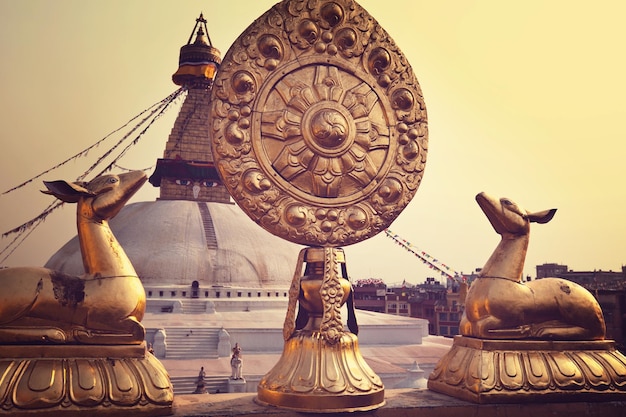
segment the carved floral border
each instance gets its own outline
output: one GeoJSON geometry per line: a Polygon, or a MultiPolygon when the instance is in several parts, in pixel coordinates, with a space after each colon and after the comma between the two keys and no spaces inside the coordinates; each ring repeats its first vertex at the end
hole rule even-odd
{"type": "MultiPolygon", "coordinates": [[[[420,184],[426,162],[428,135],[426,110],[420,87],[406,58],[386,32],[371,15],[355,2],[348,0],[286,0],[274,6],[246,29],[227,52],[216,78],[211,95],[211,136],[213,156],[225,186],[239,205],[253,220],[272,233],[293,242],[313,246],[343,246],[366,239],[384,230],[411,201],[420,184]],[[380,132],[389,137],[384,162],[375,166],[367,160],[367,152],[374,148],[360,137],[351,154],[339,162],[331,158],[312,161],[311,152],[297,143],[282,153],[279,173],[264,162],[262,122],[270,117],[262,106],[270,93],[278,88],[282,79],[306,66],[341,71],[362,81],[364,87],[354,89],[350,103],[329,101],[332,112],[327,119],[350,125],[340,119],[362,118],[361,130],[372,136],[372,144],[380,132]],[[291,187],[283,176],[306,170],[321,184],[328,177],[328,190],[311,193],[291,187]],[[335,188],[344,175],[351,175],[364,186],[361,192],[354,191],[350,199],[339,196],[335,188]],[[373,128],[367,113],[375,105],[381,107],[385,126],[373,128]]],[[[299,134],[288,130],[289,120],[302,115],[285,113],[274,118],[279,123],[287,141],[299,134]]],[[[288,97],[291,110],[308,93],[302,89],[288,97]]],[[[303,110],[317,102],[305,100],[303,110]]]]}

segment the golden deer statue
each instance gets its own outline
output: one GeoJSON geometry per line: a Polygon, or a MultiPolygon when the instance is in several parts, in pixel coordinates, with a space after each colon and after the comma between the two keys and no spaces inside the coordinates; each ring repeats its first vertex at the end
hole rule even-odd
{"type": "Polygon", "coordinates": [[[71,276],[45,268],[27,267],[0,269],[0,344],[35,343],[102,344],[141,344],[146,333],[140,322],[145,312],[145,291],[130,261],[108,226],[108,220],[116,215],[148,178],[143,172],[137,171],[116,175],[106,175],[98,177],[87,183],[81,182],[69,183],[64,181],[44,182],[48,190],[42,192],[55,196],[65,202],[77,204],[77,229],[86,274],[79,276],[71,276]]]}
{"type": "Polygon", "coordinates": [[[531,222],[546,223],[554,216],[556,209],[530,213],[504,197],[499,200],[480,192],[475,198],[496,231],[502,238],[495,250],[468,291],[465,302],[465,311],[461,320],[460,329],[462,335],[486,339],[592,340],[603,340],[605,336],[605,324],[601,308],[592,294],[578,284],[559,278],[546,278],[524,283],[522,279],[523,268],[528,245],[531,222]]]}

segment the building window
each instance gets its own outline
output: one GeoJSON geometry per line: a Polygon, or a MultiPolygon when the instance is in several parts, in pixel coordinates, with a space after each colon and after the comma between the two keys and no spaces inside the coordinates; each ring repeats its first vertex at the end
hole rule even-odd
{"type": "Polygon", "coordinates": [[[151,297],[152,295],[152,291],[148,291],[148,297],[151,297]]]}
{"type": "Polygon", "coordinates": [[[186,297],[186,293],[187,295],[186,291],[183,291],[182,294],[183,297],[186,297]]]}
{"type": "Polygon", "coordinates": [[[252,296],[250,291],[249,293],[248,291],[248,297],[251,297],[252,296]]]}
{"type": "Polygon", "coordinates": [[[237,292],[237,296],[240,297],[242,296],[242,292],[237,292]]]}
{"type": "Polygon", "coordinates": [[[205,291],[205,298],[208,298],[209,296],[209,292],[207,291],[205,291]]]}
{"type": "Polygon", "coordinates": [[[176,296],[176,291],[171,291],[171,296],[174,297],[176,296]]]}
{"type": "Polygon", "coordinates": [[[459,321],[459,314],[457,313],[450,313],[449,318],[450,316],[449,320],[452,321],[459,321]]]}
{"type": "Polygon", "coordinates": [[[159,297],[163,297],[164,293],[163,291],[159,291],[159,297]]]}
{"type": "Polygon", "coordinates": [[[442,321],[447,321],[447,313],[440,312],[439,315],[439,320],[442,321]]]}
{"type": "Polygon", "coordinates": [[[231,296],[231,294],[229,290],[226,294],[227,298],[230,298],[231,296]]]}
{"type": "Polygon", "coordinates": [[[258,292],[257,295],[257,297],[261,297],[261,292],[258,292]]]}
{"type": "Polygon", "coordinates": [[[216,291],[215,296],[217,297],[215,298],[220,298],[220,291],[216,291]]]}

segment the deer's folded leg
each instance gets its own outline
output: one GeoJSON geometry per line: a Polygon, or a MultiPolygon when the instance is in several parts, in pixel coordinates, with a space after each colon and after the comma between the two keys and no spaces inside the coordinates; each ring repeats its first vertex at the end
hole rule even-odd
{"type": "Polygon", "coordinates": [[[496,329],[492,329],[487,332],[490,338],[501,338],[505,339],[514,338],[525,338],[531,335],[531,325],[522,325],[512,328],[496,329]]]}
{"type": "Polygon", "coordinates": [[[58,328],[52,327],[2,327],[0,330],[0,344],[34,343],[48,343],[55,344],[64,343],[67,341],[67,337],[64,331],[58,328]]]}

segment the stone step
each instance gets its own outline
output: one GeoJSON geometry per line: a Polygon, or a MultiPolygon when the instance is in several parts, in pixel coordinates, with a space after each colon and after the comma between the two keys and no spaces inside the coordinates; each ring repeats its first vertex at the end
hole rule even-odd
{"type": "Polygon", "coordinates": [[[217,239],[213,223],[211,214],[206,203],[204,202],[198,202],[198,206],[202,221],[205,234],[206,241],[208,249],[217,249],[217,239]]]}
{"type": "Polygon", "coordinates": [[[194,331],[193,333],[189,332],[176,333],[172,333],[166,329],[166,333],[167,337],[181,341],[187,341],[208,340],[219,339],[219,334],[208,334],[204,333],[200,334],[194,331]]]}
{"type": "Polygon", "coordinates": [[[167,331],[178,335],[190,333],[191,334],[213,334],[218,332],[222,329],[215,327],[201,327],[203,328],[195,327],[192,328],[188,327],[167,327],[167,331]]]}
{"type": "MultiPolygon", "coordinates": [[[[190,394],[196,390],[197,384],[197,376],[180,376],[176,377],[171,377],[171,380],[175,395],[190,394]]],[[[224,393],[228,392],[228,381],[229,377],[225,376],[205,376],[205,386],[208,392],[212,394],[217,393],[224,393]]]]}
{"type": "Polygon", "coordinates": [[[201,314],[206,312],[207,302],[203,300],[199,300],[191,299],[190,300],[184,299],[186,300],[181,300],[183,313],[188,314],[201,314]]]}
{"type": "Polygon", "coordinates": [[[167,345],[166,358],[171,359],[202,358],[218,358],[218,353],[219,333],[221,329],[215,328],[166,328],[165,330],[167,337],[166,341],[167,345]]]}

